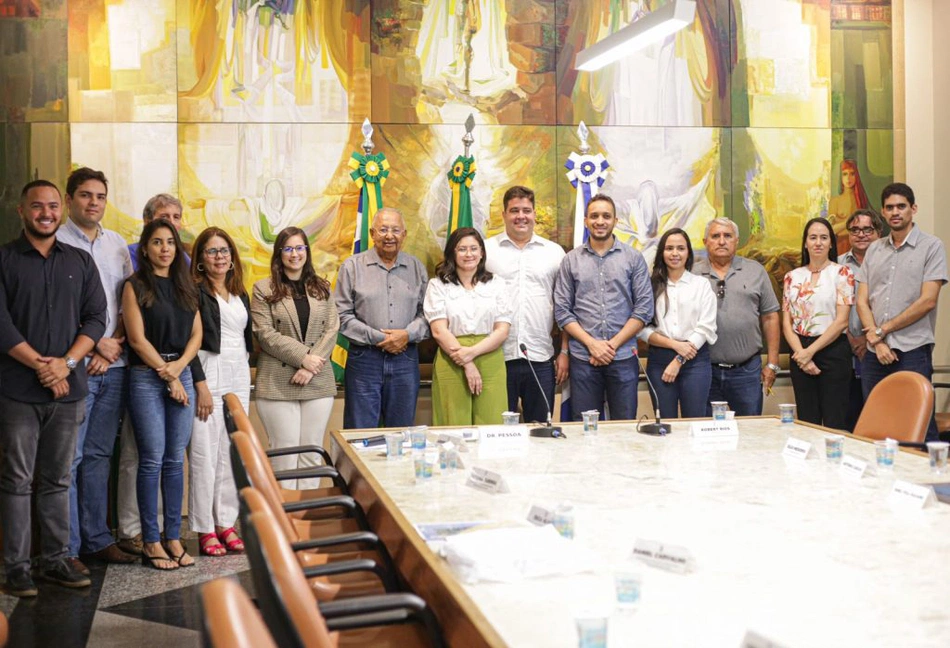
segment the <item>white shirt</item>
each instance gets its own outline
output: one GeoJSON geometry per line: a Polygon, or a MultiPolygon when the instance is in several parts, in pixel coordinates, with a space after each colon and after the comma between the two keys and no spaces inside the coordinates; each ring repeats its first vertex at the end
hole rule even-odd
{"type": "Polygon", "coordinates": [[[449,330],[454,336],[471,335],[489,335],[497,322],[511,323],[508,289],[506,282],[499,278],[493,278],[490,282],[476,284],[472,290],[468,290],[462,286],[452,283],[445,283],[436,276],[428,282],[423,308],[426,319],[429,323],[441,319],[447,320],[449,330]]]}
{"type": "Polygon", "coordinates": [[[656,300],[655,310],[656,326],[650,325],[644,327],[638,337],[646,342],[654,332],[674,340],[691,342],[696,349],[700,349],[704,344],[714,344],[717,340],[717,300],[708,280],[686,271],[678,281],[668,280],[665,295],[656,300]]]}
{"type": "Polygon", "coordinates": [[[553,290],[559,267],[565,253],[559,245],[534,234],[523,248],[519,248],[504,232],[486,240],[486,270],[507,281],[513,306],[510,333],[503,346],[505,361],[523,359],[520,349],[521,343],[527,347],[529,360],[538,362],[550,360],[554,354],[551,333],[554,327],[553,290]]]}

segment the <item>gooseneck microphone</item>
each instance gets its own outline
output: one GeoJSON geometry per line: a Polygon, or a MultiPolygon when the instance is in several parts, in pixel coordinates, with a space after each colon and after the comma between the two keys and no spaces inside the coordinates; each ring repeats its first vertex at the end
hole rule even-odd
{"type": "Polygon", "coordinates": [[[527,354],[527,348],[524,343],[520,343],[519,348],[527,363],[546,405],[547,411],[547,420],[545,425],[531,429],[529,434],[533,437],[553,438],[567,438],[560,427],[552,425],[552,409],[544,390],[527,354]]]}
{"type": "Polygon", "coordinates": [[[644,368],[643,373],[656,405],[655,410],[655,422],[642,425],[638,423],[637,430],[639,433],[657,436],[664,436],[671,433],[670,425],[661,423],[661,414],[659,406],[659,399],[646,370],[644,368]]]}

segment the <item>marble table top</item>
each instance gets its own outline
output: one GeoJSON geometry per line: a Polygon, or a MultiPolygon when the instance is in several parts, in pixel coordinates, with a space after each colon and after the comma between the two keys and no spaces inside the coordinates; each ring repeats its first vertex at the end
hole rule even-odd
{"type": "Polygon", "coordinates": [[[950,637],[950,506],[936,503],[922,510],[895,509],[887,504],[895,478],[918,483],[950,481],[950,475],[932,475],[926,458],[901,451],[892,472],[876,471],[873,444],[846,437],[843,452],[868,461],[868,471],[859,482],[842,478],[838,465],[825,461],[821,429],[764,419],[738,419],[739,435],[736,444],[700,443],[689,436],[689,423],[675,422],[670,437],[638,435],[629,423],[601,423],[597,436],[583,436],[579,425],[565,425],[567,440],[530,438],[527,452],[518,457],[480,458],[477,443],[461,456],[469,469],[475,464],[503,474],[511,492],[495,495],[464,486],[468,469],[416,484],[410,457],[389,460],[378,451],[359,452],[359,458],[413,524],[476,520],[523,523],[531,504],[573,503],[576,520],[576,542],[591,550],[603,561],[600,569],[590,573],[499,583],[462,583],[465,591],[510,646],[577,646],[574,614],[594,604],[609,612],[609,646],[738,646],[749,629],[786,647],[843,646],[948,646],[950,637]],[[686,575],[663,571],[628,558],[637,537],[686,546],[695,558],[695,569],[686,575]],[[632,563],[642,575],[642,600],[635,614],[613,612],[613,567],[632,563]],[[784,458],[781,452],[789,435],[813,443],[818,456],[804,461],[784,458]]]}

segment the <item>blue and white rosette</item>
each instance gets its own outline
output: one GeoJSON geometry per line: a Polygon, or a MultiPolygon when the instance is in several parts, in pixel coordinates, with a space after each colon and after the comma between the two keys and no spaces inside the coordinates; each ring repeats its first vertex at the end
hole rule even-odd
{"type": "Polygon", "coordinates": [[[602,154],[591,155],[572,152],[564,166],[568,169],[567,176],[576,192],[573,247],[578,247],[587,241],[589,234],[584,224],[584,218],[587,206],[591,199],[603,185],[606,179],[609,164],[602,154]]]}

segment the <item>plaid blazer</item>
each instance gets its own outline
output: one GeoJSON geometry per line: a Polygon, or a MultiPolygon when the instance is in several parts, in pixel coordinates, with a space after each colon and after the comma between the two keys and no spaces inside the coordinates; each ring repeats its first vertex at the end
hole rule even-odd
{"type": "Polygon", "coordinates": [[[339,327],[339,318],[332,296],[324,301],[309,296],[310,312],[306,339],[301,339],[301,328],[293,298],[285,298],[275,303],[269,303],[264,299],[272,293],[271,278],[266,278],[255,283],[251,303],[251,315],[254,333],[258,340],[262,351],[258,360],[255,387],[255,397],[277,400],[306,400],[336,396],[336,387],[330,357],[335,344],[339,327]],[[321,356],[327,361],[322,370],[305,386],[293,385],[290,381],[307,353],[321,356]]]}

